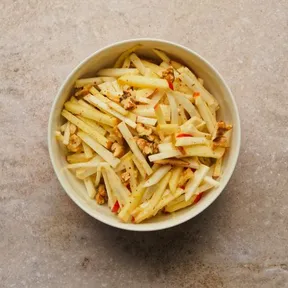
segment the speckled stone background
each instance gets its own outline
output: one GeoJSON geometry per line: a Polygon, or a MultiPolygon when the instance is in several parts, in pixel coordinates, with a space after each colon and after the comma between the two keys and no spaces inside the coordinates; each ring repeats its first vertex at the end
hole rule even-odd
{"type": "Polygon", "coordinates": [[[86,1],[65,0],[53,1],[24,1],[0,0],[0,39],[0,140],[1,169],[0,174],[0,287],[127,287],[132,288],[217,287],[265,287],[288,287],[288,103],[287,67],[288,45],[288,1],[242,0],[238,1],[226,0],[170,1],[166,0],[86,1]],[[84,58],[99,48],[116,41],[135,37],[149,37],[162,38],[180,43],[198,52],[218,68],[232,89],[239,107],[243,131],[241,152],[238,165],[229,184],[217,201],[204,212],[191,221],[173,229],[154,233],[137,233],[121,231],[100,223],[84,213],[66,195],[57,180],[50,163],[47,147],[47,122],[51,105],[58,89],[69,72],[84,58]]]}

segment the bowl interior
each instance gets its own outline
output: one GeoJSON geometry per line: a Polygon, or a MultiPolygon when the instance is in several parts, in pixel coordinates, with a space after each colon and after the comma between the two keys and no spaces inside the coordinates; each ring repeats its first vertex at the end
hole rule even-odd
{"type": "Polygon", "coordinates": [[[123,229],[141,231],[149,231],[162,229],[174,226],[194,217],[202,211],[214,201],[219,195],[226,185],[234,169],[238,156],[240,144],[240,123],[237,108],[234,99],[222,78],[215,69],[197,54],[181,46],[168,42],[157,40],[140,40],[125,41],[105,48],[95,53],[83,61],[68,77],[60,89],[58,94],[53,104],[50,116],[48,141],[51,160],[55,171],[60,182],[67,193],[73,200],[76,204],[93,217],[107,224],[123,229]],[[95,200],[92,200],[88,197],[83,183],[79,180],[69,171],[65,167],[67,164],[65,157],[64,147],[61,147],[54,137],[54,132],[63,124],[64,120],[60,115],[64,103],[71,95],[75,81],[80,78],[94,76],[99,69],[106,67],[111,67],[119,55],[126,50],[138,43],[142,44],[143,48],[136,52],[150,58],[156,58],[148,49],[157,48],[166,52],[171,58],[176,59],[185,64],[195,72],[200,77],[205,81],[204,85],[217,99],[220,104],[220,109],[218,112],[218,119],[224,120],[234,125],[231,142],[231,147],[225,156],[223,163],[223,175],[221,179],[221,185],[217,188],[208,193],[195,205],[182,210],[170,215],[162,215],[151,219],[141,224],[128,224],[122,223],[104,206],[97,205],[95,200]]]}

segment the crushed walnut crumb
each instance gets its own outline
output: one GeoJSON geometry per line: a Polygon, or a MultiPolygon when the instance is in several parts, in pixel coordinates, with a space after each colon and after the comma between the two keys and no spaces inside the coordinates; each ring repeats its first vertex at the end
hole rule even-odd
{"type": "Polygon", "coordinates": [[[124,171],[121,175],[121,181],[124,183],[128,182],[130,179],[130,174],[127,170],[125,173],[124,171]]]}
{"type": "Polygon", "coordinates": [[[136,130],[137,131],[139,136],[147,136],[151,135],[153,131],[151,127],[148,127],[141,123],[137,123],[136,130]]]}
{"type": "Polygon", "coordinates": [[[76,134],[74,134],[70,136],[68,146],[67,144],[67,149],[72,152],[79,152],[79,148],[81,151],[81,147],[82,141],[76,134]]]}
{"type": "Polygon", "coordinates": [[[119,158],[123,156],[125,152],[125,150],[124,146],[119,144],[120,143],[114,142],[111,147],[111,151],[112,151],[114,156],[119,158]]]}
{"type": "Polygon", "coordinates": [[[174,71],[173,67],[170,67],[168,68],[162,72],[162,78],[166,79],[168,81],[173,83],[175,79],[174,72],[174,71]]]}
{"type": "Polygon", "coordinates": [[[97,203],[100,205],[102,205],[106,203],[108,199],[107,193],[105,187],[105,185],[104,184],[100,184],[98,188],[97,193],[95,198],[97,203]]]}
{"type": "Polygon", "coordinates": [[[216,137],[214,138],[217,138],[223,136],[225,132],[226,132],[232,129],[232,125],[227,125],[224,121],[221,121],[217,122],[216,130],[217,128],[216,137]]]}
{"type": "Polygon", "coordinates": [[[123,92],[122,98],[125,99],[126,99],[132,96],[131,93],[132,91],[129,89],[125,90],[123,92]]]}
{"type": "Polygon", "coordinates": [[[149,155],[154,154],[159,152],[158,148],[158,144],[157,143],[153,143],[146,140],[142,138],[140,138],[136,136],[137,137],[134,137],[135,140],[137,145],[144,155],[149,155]]]}
{"type": "Polygon", "coordinates": [[[112,131],[108,137],[108,140],[112,142],[112,143],[117,142],[121,145],[123,145],[124,141],[123,143],[123,137],[118,128],[116,127],[114,127],[112,131]]]}
{"type": "Polygon", "coordinates": [[[136,95],[136,91],[133,90],[133,87],[126,87],[126,89],[124,89],[123,94],[121,97],[120,102],[122,104],[123,108],[127,110],[131,110],[136,108],[136,101],[135,97],[136,95]]]}
{"type": "Polygon", "coordinates": [[[220,147],[227,147],[227,139],[224,134],[228,131],[232,129],[232,125],[227,125],[224,121],[221,121],[217,122],[216,128],[213,139],[213,148],[220,147]]]}
{"type": "Polygon", "coordinates": [[[124,109],[128,110],[132,110],[136,108],[137,107],[135,102],[136,102],[134,98],[135,97],[130,96],[132,97],[124,98],[121,102],[121,103],[124,109]]]}
{"type": "Polygon", "coordinates": [[[142,138],[144,138],[150,142],[155,142],[153,143],[159,144],[160,143],[160,139],[157,135],[151,134],[153,135],[149,135],[142,138]]]}
{"type": "Polygon", "coordinates": [[[160,140],[158,136],[152,133],[154,132],[153,129],[154,127],[147,125],[145,125],[141,123],[137,123],[136,130],[139,136],[144,139],[150,142],[154,142],[154,144],[159,144],[160,142],[160,140]]]}

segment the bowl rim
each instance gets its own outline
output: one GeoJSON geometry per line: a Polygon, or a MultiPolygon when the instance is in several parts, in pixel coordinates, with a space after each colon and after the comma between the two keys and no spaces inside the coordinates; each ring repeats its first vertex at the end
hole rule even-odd
{"type": "Polygon", "coordinates": [[[195,51],[180,44],[174,42],[156,38],[133,38],[113,43],[105,46],[97,50],[89,55],[76,66],[68,75],[62,83],[54,99],[49,113],[48,130],[48,147],[50,159],[55,173],[63,189],[76,205],[80,207],[82,210],[95,219],[103,223],[116,228],[124,230],[143,232],[156,231],[171,228],[181,224],[197,216],[210,206],[221,194],[229,182],[234,171],[239,157],[241,142],[241,126],[238,108],[234,97],[230,89],[222,76],[213,65],[195,51]],[[207,201],[199,211],[194,215],[187,214],[180,217],[175,221],[168,221],[164,223],[158,222],[157,225],[153,225],[149,226],[150,223],[146,223],[146,225],[136,224],[129,225],[119,222],[112,223],[104,218],[101,219],[91,213],[88,208],[71,193],[62,179],[62,177],[56,167],[53,154],[51,142],[52,134],[52,127],[53,117],[56,105],[65,88],[66,84],[75,73],[92,58],[96,55],[107,49],[108,49],[128,43],[147,42],[151,42],[151,41],[178,47],[195,56],[205,63],[215,74],[219,78],[230,97],[232,103],[234,107],[236,123],[232,123],[237,129],[232,133],[237,133],[236,137],[238,140],[236,142],[233,160],[226,174],[226,181],[221,183],[223,186],[221,190],[211,198],[209,202],[207,201]]]}

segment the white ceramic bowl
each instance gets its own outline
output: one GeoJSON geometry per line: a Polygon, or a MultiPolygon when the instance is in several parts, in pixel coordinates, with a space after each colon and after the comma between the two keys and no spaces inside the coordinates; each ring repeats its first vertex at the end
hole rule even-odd
{"type": "Polygon", "coordinates": [[[142,231],[151,231],[165,229],[182,223],[194,217],[204,210],[216,199],[226,186],[232,174],[236,164],[240,148],[240,123],[239,116],[236,104],[232,94],[221,76],[212,65],[196,53],[180,45],[166,41],[153,39],[134,39],[116,43],[99,50],[80,63],[70,74],[64,82],[59,91],[54,101],[51,111],[48,130],[48,144],[51,161],[57,176],[62,186],[67,193],[76,204],[87,213],[96,219],[111,226],[127,230],[142,231]],[[233,124],[233,134],[231,143],[231,147],[226,155],[223,165],[223,176],[220,182],[220,186],[205,195],[196,205],[177,212],[171,215],[161,215],[139,224],[129,224],[121,223],[114,214],[111,213],[107,207],[97,205],[95,200],[90,200],[86,195],[86,191],[83,183],[76,178],[72,173],[64,169],[66,163],[64,151],[62,151],[55,138],[54,133],[62,125],[64,121],[60,115],[64,103],[71,95],[71,91],[76,80],[80,78],[92,76],[100,69],[106,67],[111,67],[119,55],[126,50],[138,43],[143,44],[143,49],[138,51],[146,56],[155,57],[148,49],[157,48],[163,50],[172,58],[177,59],[182,62],[195,71],[197,75],[205,80],[205,86],[218,100],[221,108],[218,113],[218,118],[233,124]]]}

